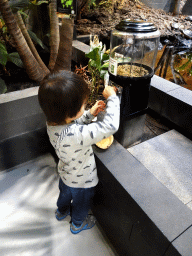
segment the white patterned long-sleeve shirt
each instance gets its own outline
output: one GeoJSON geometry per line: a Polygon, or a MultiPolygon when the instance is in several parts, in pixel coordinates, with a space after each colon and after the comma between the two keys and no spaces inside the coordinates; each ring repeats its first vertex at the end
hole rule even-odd
{"type": "Polygon", "coordinates": [[[104,116],[102,121],[98,121],[90,122],[93,120],[94,116],[90,114],[90,111],[86,111],[80,118],[74,121],[69,124],[57,126],[51,126],[47,125],[47,130],[49,137],[51,143],[55,149],[56,152],[59,159],[58,167],[58,171],[60,176],[62,180],[67,186],[71,187],[86,188],[93,187],[97,185],[98,181],[97,171],[95,161],[92,145],[113,134],[118,130],[119,124],[119,118],[120,104],[118,96],[112,94],[107,100],[107,102],[104,116]]]}

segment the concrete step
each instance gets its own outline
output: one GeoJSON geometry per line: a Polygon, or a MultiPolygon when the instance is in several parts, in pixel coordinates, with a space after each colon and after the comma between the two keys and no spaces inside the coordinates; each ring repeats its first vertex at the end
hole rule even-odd
{"type": "Polygon", "coordinates": [[[152,174],[174,194],[185,204],[192,210],[192,146],[192,141],[187,138],[175,130],[171,130],[167,132],[142,143],[134,146],[127,150],[148,169],[152,174]]]}
{"type": "Polygon", "coordinates": [[[58,176],[56,172],[56,165],[53,158],[49,153],[29,162],[0,173],[0,203],[1,207],[0,216],[0,246],[1,256],[9,255],[10,256],[56,256],[82,256],[88,255],[97,256],[113,256],[117,255],[112,246],[106,237],[98,223],[90,230],[74,235],[70,232],[70,218],[69,216],[64,220],[60,222],[56,220],[55,215],[56,203],[58,196],[58,176]]]}

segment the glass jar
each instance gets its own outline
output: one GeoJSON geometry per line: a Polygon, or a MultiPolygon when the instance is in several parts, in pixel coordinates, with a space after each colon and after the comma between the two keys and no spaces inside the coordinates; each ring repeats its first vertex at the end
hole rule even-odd
{"type": "Polygon", "coordinates": [[[131,77],[144,77],[149,75],[152,76],[154,72],[154,67],[159,44],[160,34],[159,30],[151,23],[140,20],[131,20],[127,19],[121,21],[115,28],[112,32],[111,36],[110,45],[109,73],[113,76],[124,77],[122,78],[131,77]]]}

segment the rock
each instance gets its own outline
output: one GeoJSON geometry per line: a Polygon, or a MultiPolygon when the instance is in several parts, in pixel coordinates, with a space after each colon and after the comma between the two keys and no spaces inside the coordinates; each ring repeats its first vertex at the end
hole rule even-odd
{"type": "Polygon", "coordinates": [[[192,39],[192,31],[190,30],[182,30],[182,32],[185,36],[186,37],[192,39]]]}
{"type": "Polygon", "coordinates": [[[189,21],[192,21],[192,16],[187,16],[185,19],[189,21]]]}

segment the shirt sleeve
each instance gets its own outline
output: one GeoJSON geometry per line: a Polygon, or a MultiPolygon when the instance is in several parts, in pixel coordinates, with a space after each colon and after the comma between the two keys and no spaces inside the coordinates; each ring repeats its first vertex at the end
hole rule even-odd
{"type": "Polygon", "coordinates": [[[79,124],[87,124],[92,123],[90,122],[94,119],[95,115],[94,117],[90,112],[90,110],[86,110],[88,111],[85,111],[83,115],[75,121],[79,124]]]}
{"type": "Polygon", "coordinates": [[[102,120],[100,121],[93,122],[89,124],[85,125],[79,125],[78,129],[79,137],[81,137],[81,140],[84,146],[92,145],[95,144],[103,139],[108,137],[113,134],[117,131],[119,127],[120,113],[120,101],[118,96],[114,95],[111,95],[107,100],[107,104],[106,106],[105,113],[102,120]]]}

